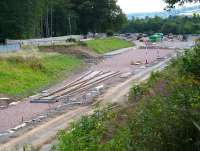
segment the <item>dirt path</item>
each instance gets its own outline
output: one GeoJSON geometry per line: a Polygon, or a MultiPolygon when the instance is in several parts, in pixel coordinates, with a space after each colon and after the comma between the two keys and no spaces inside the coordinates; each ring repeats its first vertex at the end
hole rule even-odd
{"type": "Polygon", "coordinates": [[[128,94],[130,89],[133,85],[135,82],[135,84],[139,84],[139,83],[143,82],[149,78],[152,72],[155,72],[164,69],[167,65],[171,58],[169,58],[161,62],[160,63],[146,69],[147,70],[142,71],[135,75],[131,77],[127,80],[124,82],[119,84],[114,87],[109,89],[102,97],[103,98],[99,98],[99,102],[100,101],[102,105],[107,105],[109,103],[120,103],[120,101],[123,101],[127,99],[127,94],[128,94]]]}
{"type": "Polygon", "coordinates": [[[92,108],[88,106],[84,106],[86,107],[80,107],[54,119],[45,124],[42,125],[17,138],[5,144],[0,147],[0,151],[14,150],[16,147],[19,148],[19,151],[23,150],[23,146],[26,144],[31,144],[35,147],[37,148],[41,146],[54,138],[55,138],[56,134],[57,134],[58,130],[67,128],[71,122],[75,121],[73,120],[78,120],[81,116],[86,115],[88,115],[92,113],[92,108]]]}

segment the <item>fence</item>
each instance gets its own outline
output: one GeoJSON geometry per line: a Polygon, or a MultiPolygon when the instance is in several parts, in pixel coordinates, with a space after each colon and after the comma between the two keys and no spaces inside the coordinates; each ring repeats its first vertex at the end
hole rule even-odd
{"type": "Polygon", "coordinates": [[[83,39],[83,37],[79,35],[71,35],[69,36],[53,37],[47,38],[35,39],[19,40],[11,40],[7,39],[6,42],[8,44],[15,44],[30,45],[36,45],[41,46],[50,45],[63,42],[67,42],[65,41],[71,38],[78,40],[83,39]]]}
{"type": "Polygon", "coordinates": [[[0,45],[0,53],[12,52],[16,52],[16,51],[20,50],[20,44],[8,44],[4,45],[0,45]]]}

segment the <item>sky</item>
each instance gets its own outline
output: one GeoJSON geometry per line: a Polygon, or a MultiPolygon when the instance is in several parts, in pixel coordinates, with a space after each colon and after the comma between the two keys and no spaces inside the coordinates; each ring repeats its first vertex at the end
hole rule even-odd
{"type": "MultiPolygon", "coordinates": [[[[120,6],[124,12],[124,13],[128,14],[129,13],[146,12],[149,12],[162,11],[166,6],[165,2],[162,0],[118,0],[118,5],[120,5],[120,6]]],[[[187,6],[189,6],[188,4],[187,6]]]]}

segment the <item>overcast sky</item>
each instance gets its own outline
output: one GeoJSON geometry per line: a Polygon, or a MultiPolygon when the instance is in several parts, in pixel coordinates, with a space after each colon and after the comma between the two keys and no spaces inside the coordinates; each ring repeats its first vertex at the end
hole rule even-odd
{"type": "Polygon", "coordinates": [[[141,12],[147,12],[162,11],[166,6],[166,5],[163,0],[118,0],[118,3],[123,10],[126,14],[130,13],[141,12]]]}

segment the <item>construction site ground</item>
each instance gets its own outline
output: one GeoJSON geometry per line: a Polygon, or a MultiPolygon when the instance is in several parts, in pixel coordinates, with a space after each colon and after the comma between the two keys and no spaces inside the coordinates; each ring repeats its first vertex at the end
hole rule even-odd
{"type": "MultiPolygon", "coordinates": [[[[117,51],[120,53],[109,54],[105,54],[104,59],[97,64],[93,64],[87,69],[81,73],[75,74],[64,81],[34,96],[27,98],[21,102],[14,103],[6,108],[0,109],[0,151],[5,150],[11,150],[17,146],[22,149],[24,144],[30,144],[45,151],[44,144],[48,144],[55,138],[56,134],[59,129],[66,129],[72,121],[79,119],[82,116],[91,114],[95,108],[92,104],[97,100],[104,104],[118,102],[119,100],[123,100],[122,97],[127,94],[133,82],[139,82],[148,78],[152,71],[160,70],[166,66],[171,57],[172,57],[178,52],[174,49],[170,48],[161,49],[163,48],[139,49],[136,45],[136,47],[126,49],[125,51],[117,51]],[[52,103],[31,103],[30,100],[39,100],[45,93],[45,96],[51,96],[55,91],[59,91],[59,95],[64,96],[69,93],[72,94],[70,99],[58,97],[56,101],[52,103]],[[73,86],[73,88],[66,88],[66,86],[73,86]]],[[[184,45],[187,45],[183,42],[184,45]]]]}

